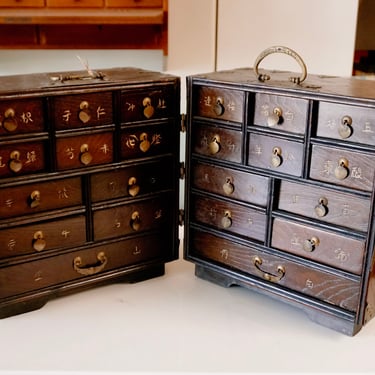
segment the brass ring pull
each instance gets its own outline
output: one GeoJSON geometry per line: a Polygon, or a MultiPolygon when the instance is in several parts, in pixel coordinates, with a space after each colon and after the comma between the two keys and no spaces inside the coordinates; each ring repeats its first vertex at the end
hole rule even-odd
{"type": "Polygon", "coordinates": [[[223,102],[224,102],[222,98],[220,97],[218,97],[216,102],[213,108],[216,115],[218,116],[222,116],[224,114],[225,110],[225,108],[223,102]]]}
{"type": "Polygon", "coordinates": [[[23,167],[23,164],[21,160],[20,159],[21,155],[19,151],[17,150],[15,150],[11,152],[10,155],[9,167],[12,172],[17,173],[21,171],[23,167]]]}
{"type": "Polygon", "coordinates": [[[328,211],[328,199],[324,197],[320,197],[318,203],[315,207],[314,210],[317,216],[319,217],[323,217],[327,215],[328,211]]]}
{"type": "Polygon", "coordinates": [[[211,142],[209,144],[209,150],[212,155],[216,154],[220,151],[221,147],[220,142],[220,136],[218,135],[214,135],[211,142]]]}
{"type": "Polygon", "coordinates": [[[102,271],[105,267],[108,261],[108,260],[104,252],[99,252],[97,255],[98,263],[94,265],[88,265],[84,266],[82,260],[82,258],[78,256],[79,257],[74,258],[73,263],[73,267],[76,272],[82,275],[89,276],[89,275],[93,275],[102,271]]]}
{"type": "Polygon", "coordinates": [[[130,224],[133,230],[135,231],[139,231],[141,227],[141,222],[140,215],[138,211],[134,211],[131,215],[131,219],[130,224]]]}
{"type": "Polygon", "coordinates": [[[338,128],[338,132],[340,136],[342,139],[346,139],[350,137],[351,136],[353,132],[352,123],[352,119],[351,117],[346,115],[341,119],[341,123],[338,128]]]}
{"type": "Polygon", "coordinates": [[[231,227],[232,225],[232,214],[230,210],[226,210],[224,213],[224,215],[221,220],[222,227],[226,229],[231,227]]]}
{"type": "Polygon", "coordinates": [[[85,124],[90,121],[91,117],[91,115],[89,107],[89,103],[86,101],[82,101],[80,104],[80,110],[78,116],[80,121],[84,124],[85,124]]]}
{"type": "Polygon", "coordinates": [[[256,268],[261,274],[264,279],[268,281],[275,282],[279,282],[284,276],[286,271],[284,266],[280,265],[277,266],[277,275],[262,270],[260,266],[261,266],[263,262],[261,258],[259,256],[255,256],[253,260],[253,263],[256,268]]]}
{"type": "Polygon", "coordinates": [[[274,147],[272,151],[271,163],[272,167],[276,168],[280,166],[282,164],[283,160],[282,155],[282,151],[280,147],[274,147]]]}
{"type": "Polygon", "coordinates": [[[282,112],[281,108],[277,107],[275,107],[271,114],[268,115],[267,119],[267,123],[269,127],[273,127],[280,124],[282,121],[282,112]]]}
{"type": "Polygon", "coordinates": [[[44,235],[42,231],[37,231],[34,233],[33,240],[33,244],[32,242],[33,249],[39,252],[45,249],[45,248],[47,244],[44,238],[44,235]]]}
{"type": "Polygon", "coordinates": [[[223,185],[223,190],[226,195],[232,195],[235,189],[233,182],[233,178],[232,177],[228,177],[227,176],[226,181],[223,185]]]}
{"type": "Polygon", "coordinates": [[[301,68],[302,72],[300,77],[290,77],[289,80],[293,83],[297,84],[301,84],[305,80],[307,76],[307,69],[305,64],[301,57],[297,53],[291,49],[287,47],[281,46],[274,46],[267,49],[260,53],[256,60],[254,64],[254,69],[257,79],[263,82],[267,80],[270,80],[270,76],[267,74],[260,74],[258,70],[259,65],[262,60],[269,55],[275,53],[283,53],[288,55],[294,58],[297,62],[301,68]]]}
{"type": "Polygon", "coordinates": [[[5,120],[4,118],[3,124],[4,128],[9,132],[12,132],[16,130],[18,126],[18,123],[16,117],[15,110],[12,108],[7,108],[9,109],[5,110],[4,114],[5,120]]]}
{"type": "Polygon", "coordinates": [[[155,110],[153,106],[152,107],[152,102],[150,97],[145,97],[142,103],[144,108],[143,113],[146,118],[149,119],[154,115],[155,110]]]}
{"type": "Polygon", "coordinates": [[[80,147],[80,160],[82,164],[87,165],[91,163],[93,158],[91,153],[89,152],[89,148],[88,144],[82,144],[80,147]]]}
{"type": "Polygon", "coordinates": [[[304,240],[303,243],[303,250],[305,250],[307,252],[311,252],[315,250],[318,245],[319,247],[320,242],[319,238],[314,236],[309,239],[304,240]]]}
{"type": "Polygon", "coordinates": [[[348,165],[349,167],[349,161],[345,158],[340,158],[334,172],[336,178],[340,180],[343,180],[347,178],[349,174],[349,170],[348,165]]]}
{"type": "Polygon", "coordinates": [[[32,191],[29,197],[29,204],[30,208],[35,208],[39,206],[41,202],[41,195],[40,191],[36,190],[35,190],[33,191],[32,191]]]}
{"type": "Polygon", "coordinates": [[[138,195],[140,191],[140,187],[137,183],[137,181],[136,177],[130,177],[128,181],[128,192],[130,196],[134,197],[138,195]]]}

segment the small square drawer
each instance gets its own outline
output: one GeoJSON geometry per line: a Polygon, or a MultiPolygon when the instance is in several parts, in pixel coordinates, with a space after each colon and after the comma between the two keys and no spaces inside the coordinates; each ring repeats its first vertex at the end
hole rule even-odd
{"type": "Polygon", "coordinates": [[[195,89],[197,93],[195,107],[193,110],[194,115],[213,119],[217,119],[239,123],[238,126],[240,126],[243,120],[244,96],[244,92],[237,90],[233,90],[220,88],[201,86],[196,86],[195,89]]]}
{"type": "Polygon", "coordinates": [[[10,101],[0,101],[0,136],[11,134],[21,134],[44,131],[43,103],[42,99],[22,99],[24,100],[10,101]]]}
{"type": "Polygon", "coordinates": [[[36,223],[29,225],[0,230],[0,258],[11,257],[24,254],[43,252],[54,249],[59,249],[82,245],[86,242],[86,220],[84,215],[68,218],[36,223]]]}
{"type": "Polygon", "coordinates": [[[121,123],[127,123],[149,120],[167,118],[176,115],[175,111],[176,111],[177,98],[173,86],[164,86],[159,89],[156,87],[149,91],[123,91],[121,95],[121,123]]]}
{"type": "Polygon", "coordinates": [[[267,206],[270,181],[268,177],[253,174],[206,164],[196,162],[192,168],[192,182],[193,186],[199,189],[235,199],[236,200],[247,202],[259,205],[263,207],[267,206]]]}
{"type": "Polygon", "coordinates": [[[170,170],[171,163],[147,163],[149,164],[140,165],[136,167],[130,167],[123,169],[117,169],[112,171],[97,173],[91,175],[91,198],[92,202],[98,202],[111,199],[126,197],[135,197],[150,193],[154,193],[163,190],[172,188],[173,184],[173,176],[170,170]]]}
{"type": "Polygon", "coordinates": [[[95,210],[93,215],[94,225],[94,237],[96,241],[116,237],[143,232],[164,227],[171,226],[171,197],[166,195],[145,201],[127,204],[113,206],[95,210]]]}
{"type": "Polygon", "coordinates": [[[56,130],[73,129],[78,128],[112,124],[113,123],[112,92],[101,92],[99,93],[94,93],[74,95],[60,96],[54,98],[53,103],[54,122],[56,130]]]}
{"type": "Polygon", "coordinates": [[[82,8],[98,7],[102,7],[104,3],[104,0],[46,0],[47,4],[47,7],[54,7],[67,8],[72,7],[76,8],[77,7],[82,8]]]}
{"type": "Polygon", "coordinates": [[[310,169],[310,178],[316,180],[323,181],[359,190],[368,191],[372,191],[373,188],[375,157],[374,153],[368,153],[348,150],[344,148],[337,148],[317,145],[313,145],[310,169]]]}
{"type": "Polygon", "coordinates": [[[77,136],[61,137],[57,138],[56,143],[56,161],[58,170],[64,170],[78,168],[95,165],[110,163],[113,161],[114,154],[113,145],[113,136],[112,132],[104,132],[102,133],[91,134],[77,136]]]}
{"type": "Polygon", "coordinates": [[[212,226],[218,229],[227,231],[251,238],[263,242],[265,241],[265,237],[267,224],[267,217],[265,212],[258,211],[251,208],[239,205],[234,203],[199,196],[195,195],[192,200],[193,214],[193,219],[197,222],[212,226]]]}
{"type": "Polygon", "coordinates": [[[178,137],[175,137],[176,129],[172,128],[172,125],[168,123],[163,123],[165,124],[153,125],[145,127],[127,127],[121,131],[121,157],[123,160],[132,159],[165,154],[174,151],[178,145],[178,137]]]}
{"type": "Polygon", "coordinates": [[[213,126],[205,126],[194,122],[192,130],[192,150],[196,153],[218,159],[234,162],[241,163],[242,159],[242,139],[243,133],[239,131],[226,129],[213,126]]]}
{"type": "Polygon", "coordinates": [[[329,304],[337,306],[349,311],[356,312],[360,298],[361,282],[351,277],[347,277],[339,273],[335,274],[316,267],[310,267],[300,262],[291,261],[286,258],[260,251],[253,247],[248,247],[218,236],[198,231],[193,231],[191,238],[191,253],[202,258],[212,260],[221,264],[231,269],[235,268],[250,275],[264,280],[264,282],[272,284],[274,288],[287,288],[288,292],[295,291],[314,298],[329,304]]]}
{"type": "Polygon", "coordinates": [[[57,209],[82,205],[81,179],[78,177],[61,179],[40,182],[36,182],[28,184],[11,186],[0,189],[0,219],[4,219],[14,217],[57,209]]]}
{"type": "Polygon", "coordinates": [[[286,181],[281,181],[278,205],[278,209],[283,210],[328,223],[353,229],[364,232],[368,231],[370,209],[371,203],[369,199],[354,195],[320,187],[286,181]]]}
{"type": "Polygon", "coordinates": [[[255,105],[254,124],[260,126],[271,128],[277,130],[299,134],[305,134],[308,120],[309,101],[304,99],[258,93],[256,93],[255,105]]]}
{"type": "Polygon", "coordinates": [[[283,250],[294,254],[356,274],[361,274],[364,255],[365,241],[356,239],[348,236],[331,231],[320,229],[316,227],[302,224],[292,221],[279,218],[275,218],[273,222],[271,246],[277,249],[283,250]]]}
{"type": "Polygon", "coordinates": [[[46,169],[45,154],[45,146],[43,141],[20,141],[19,143],[0,146],[0,177],[8,177],[27,174],[44,171],[46,169]]]}
{"type": "Polygon", "coordinates": [[[375,145],[375,110],[371,108],[334,103],[324,102],[320,102],[318,119],[317,136],[320,137],[343,140],[370,145],[375,145]]]}
{"type": "Polygon", "coordinates": [[[293,141],[287,140],[273,136],[267,136],[254,133],[249,133],[249,142],[248,165],[291,175],[296,176],[302,176],[304,153],[304,144],[293,141]]]}

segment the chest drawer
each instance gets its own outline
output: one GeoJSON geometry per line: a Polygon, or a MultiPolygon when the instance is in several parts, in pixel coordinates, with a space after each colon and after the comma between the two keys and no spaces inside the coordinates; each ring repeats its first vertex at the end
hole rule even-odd
{"type": "Polygon", "coordinates": [[[364,232],[368,230],[369,225],[370,205],[370,200],[365,198],[329,189],[286,181],[281,181],[280,192],[278,204],[278,209],[284,210],[293,213],[319,220],[320,221],[342,226],[364,232]]]}
{"type": "Polygon", "coordinates": [[[374,176],[375,155],[371,153],[359,152],[350,150],[317,145],[313,145],[310,170],[310,178],[364,191],[372,191],[374,176]]]}
{"type": "Polygon", "coordinates": [[[197,92],[194,113],[195,115],[208,118],[224,120],[234,122],[238,122],[238,126],[240,126],[243,119],[244,99],[244,92],[237,90],[233,90],[221,88],[201,86],[194,88],[197,92]]]}
{"type": "Polygon", "coordinates": [[[223,238],[206,233],[194,231],[192,239],[192,251],[194,255],[208,259],[231,268],[236,269],[271,283],[317,299],[329,304],[337,306],[350,311],[356,311],[360,295],[360,283],[352,279],[322,270],[291,261],[277,256],[262,252],[254,248],[241,245],[223,238]]]}
{"type": "Polygon", "coordinates": [[[55,249],[59,249],[82,245],[86,242],[86,220],[85,216],[74,216],[74,217],[52,221],[42,222],[24,226],[0,230],[0,258],[11,257],[24,254],[35,253],[55,249]]]}
{"type": "Polygon", "coordinates": [[[15,134],[21,134],[35,132],[42,132],[44,129],[44,124],[43,103],[42,99],[22,99],[24,100],[10,101],[0,101],[0,135],[15,134]]]}
{"type": "Polygon", "coordinates": [[[272,237],[272,247],[282,250],[325,264],[357,274],[361,274],[363,262],[365,245],[365,241],[356,239],[345,235],[326,230],[323,230],[313,226],[303,225],[286,219],[275,218],[273,222],[272,237]]]}
{"type": "Polygon", "coordinates": [[[323,137],[371,145],[375,145],[375,111],[373,108],[369,108],[335,103],[331,103],[323,101],[319,103],[319,109],[317,135],[319,137],[323,137]]]}
{"type": "Polygon", "coordinates": [[[266,217],[265,213],[246,207],[229,202],[198,196],[193,196],[193,204],[194,208],[193,217],[195,221],[212,226],[216,228],[238,234],[260,241],[265,241],[266,225],[266,217]]]}
{"type": "Polygon", "coordinates": [[[98,93],[89,93],[77,95],[58,96],[53,99],[53,109],[55,127],[57,130],[81,128],[81,127],[105,125],[113,123],[112,94],[111,92],[102,92],[98,93]]]}
{"type": "Polygon", "coordinates": [[[302,176],[304,144],[271,136],[267,136],[254,133],[249,133],[248,165],[268,170],[271,170],[295,176],[302,176]]]}
{"type": "Polygon", "coordinates": [[[85,167],[86,166],[105,164],[113,162],[114,155],[113,144],[113,132],[103,132],[105,133],[100,133],[75,136],[66,136],[57,138],[56,143],[56,161],[58,170],[65,170],[85,167]]]}
{"type": "Polygon", "coordinates": [[[13,186],[0,189],[0,218],[4,219],[51,210],[82,205],[82,192],[81,179],[78,177],[54,180],[47,182],[40,182],[22,185],[23,186],[13,186]]]}
{"type": "Polygon", "coordinates": [[[277,130],[299,134],[305,134],[307,123],[308,125],[308,117],[309,101],[304,99],[285,96],[273,95],[258,93],[257,92],[255,101],[254,124],[260,126],[271,128],[277,130]]]}
{"type": "Polygon", "coordinates": [[[232,169],[226,168],[195,162],[192,168],[192,182],[193,186],[199,189],[221,195],[230,197],[237,200],[256,204],[263,207],[267,206],[267,200],[270,182],[270,179],[264,176],[247,173],[232,169]]]}

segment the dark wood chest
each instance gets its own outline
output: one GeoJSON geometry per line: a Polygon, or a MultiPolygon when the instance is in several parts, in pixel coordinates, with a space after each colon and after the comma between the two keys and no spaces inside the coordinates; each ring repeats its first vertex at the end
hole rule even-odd
{"type": "Polygon", "coordinates": [[[289,83],[287,72],[273,72],[271,81],[260,82],[252,69],[239,69],[187,77],[187,104],[186,119],[181,126],[179,77],[131,68],[123,68],[91,73],[80,72],[3,77],[0,82],[0,316],[4,317],[39,308],[51,298],[111,282],[135,282],[163,274],[165,263],[178,258],[180,223],[184,221],[184,258],[195,263],[196,275],[223,286],[240,285],[301,308],[314,321],[349,335],[355,335],[374,314],[375,304],[374,235],[375,88],[372,83],[353,79],[309,75],[302,84],[289,83]],[[180,132],[186,130],[185,165],[180,160],[180,132]],[[179,202],[180,178],[185,174],[184,207],[179,202]]]}

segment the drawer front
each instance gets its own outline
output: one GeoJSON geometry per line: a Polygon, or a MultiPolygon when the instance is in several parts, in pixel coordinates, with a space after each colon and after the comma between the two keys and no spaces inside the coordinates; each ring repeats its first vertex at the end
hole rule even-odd
{"type": "Polygon", "coordinates": [[[15,134],[21,134],[35,132],[41,132],[44,130],[43,111],[43,103],[41,99],[32,99],[28,100],[6,101],[0,101],[0,135],[15,134]]]}
{"type": "Polygon", "coordinates": [[[303,160],[303,152],[304,148],[303,144],[279,138],[251,133],[249,136],[249,144],[248,165],[256,167],[296,176],[302,176],[303,160]]]}
{"type": "Polygon", "coordinates": [[[214,158],[239,163],[242,161],[242,132],[209,126],[193,124],[192,145],[193,152],[214,158]]]}
{"type": "Polygon", "coordinates": [[[57,156],[56,161],[58,170],[63,170],[72,169],[95,165],[105,164],[113,162],[113,135],[110,131],[105,133],[101,133],[57,138],[56,143],[56,152],[57,156]]]}
{"type": "Polygon", "coordinates": [[[332,224],[342,226],[364,232],[368,231],[370,210],[371,203],[369,199],[318,187],[284,181],[281,184],[278,208],[286,211],[315,219],[332,224]]]}
{"type": "Polygon", "coordinates": [[[215,119],[220,119],[239,123],[238,126],[240,126],[243,120],[244,96],[244,92],[236,90],[208,87],[202,86],[198,86],[194,89],[197,91],[196,97],[197,102],[195,104],[194,115],[215,119]]]}
{"type": "Polygon", "coordinates": [[[192,208],[194,208],[193,219],[197,222],[209,225],[219,229],[224,230],[260,241],[265,241],[267,216],[263,213],[250,208],[234,204],[230,202],[226,202],[210,198],[201,197],[197,196],[193,196],[192,208]]]}
{"type": "Polygon", "coordinates": [[[17,256],[18,255],[48,251],[48,250],[65,248],[82,245],[86,242],[86,221],[84,216],[77,216],[70,218],[38,223],[9,229],[0,230],[0,258],[17,256]]]}
{"type": "Polygon", "coordinates": [[[0,275],[0,298],[4,298],[34,291],[39,289],[51,287],[67,282],[103,274],[124,267],[131,266],[156,259],[163,259],[166,255],[165,251],[173,245],[163,236],[152,235],[145,237],[126,240],[94,247],[70,253],[2,268],[0,275]]]}
{"type": "Polygon", "coordinates": [[[77,8],[75,7],[83,8],[98,7],[102,7],[104,3],[104,0],[53,0],[46,0],[48,8],[49,7],[63,7],[61,8],[68,7],[72,7],[77,8]]]}
{"type": "Polygon", "coordinates": [[[8,177],[27,174],[44,171],[46,169],[45,158],[44,143],[41,141],[36,141],[32,142],[24,142],[10,145],[0,146],[0,177],[8,177]]]}
{"type": "Polygon", "coordinates": [[[128,128],[122,131],[121,136],[121,157],[123,160],[147,157],[169,153],[176,149],[178,141],[178,137],[175,137],[175,133],[170,124],[161,124],[163,125],[158,125],[139,128],[128,128]]]}
{"type": "Polygon", "coordinates": [[[308,120],[309,101],[304,99],[256,93],[255,105],[254,124],[260,126],[271,128],[277,130],[299,134],[303,134],[305,133],[308,120]]]}
{"type": "Polygon", "coordinates": [[[322,230],[312,226],[304,225],[288,220],[275,218],[273,222],[272,237],[272,247],[292,253],[306,258],[360,275],[361,274],[365,247],[365,241],[356,239],[327,230],[322,230]]]}
{"type": "Polygon", "coordinates": [[[155,229],[159,229],[168,224],[172,225],[170,220],[172,216],[172,209],[170,203],[172,201],[165,196],[156,198],[151,200],[124,205],[104,209],[96,210],[93,215],[94,225],[94,236],[95,240],[101,240],[155,229]]]}
{"type": "Polygon", "coordinates": [[[171,189],[173,185],[173,177],[170,168],[172,161],[168,163],[155,163],[142,165],[119,170],[98,173],[91,175],[91,201],[96,202],[123,197],[134,197],[167,189],[171,189]]]}
{"type": "Polygon", "coordinates": [[[148,91],[141,91],[137,92],[131,91],[123,91],[121,97],[121,122],[124,123],[141,121],[157,119],[168,118],[175,115],[176,101],[177,100],[176,93],[172,86],[166,86],[159,89],[158,88],[154,88],[148,91]]]}
{"type": "Polygon", "coordinates": [[[217,194],[230,197],[234,199],[259,205],[264,207],[267,205],[269,188],[270,182],[269,178],[262,176],[221,167],[196,162],[192,168],[192,183],[194,187],[217,194]]]}
{"type": "Polygon", "coordinates": [[[155,8],[162,7],[162,0],[106,0],[106,6],[108,7],[129,8],[155,8]]]}
{"type": "Polygon", "coordinates": [[[22,215],[33,214],[38,212],[42,212],[50,210],[82,205],[81,179],[79,177],[48,181],[4,188],[0,190],[0,219],[15,217],[22,215]]]}
{"type": "Polygon", "coordinates": [[[335,139],[344,140],[351,142],[373,145],[375,144],[375,110],[371,108],[361,107],[334,103],[320,102],[319,105],[317,136],[335,139]]]}
{"type": "Polygon", "coordinates": [[[367,153],[351,151],[344,149],[333,148],[317,145],[313,145],[310,170],[310,178],[356,189],[366,191],[372,191],[374,176],[375,155],[367,153]]]}
{"type": "Polygon", "coordinates": [[[192,237],[191,251],[194,255],[215,261],[224,265],[263,279],[267,281],[271,284],[276,284],[306,295],[313,297],[330,304],[335,305],[347,310],[355,312],[359,303],[360,293],[360,283],[350,279],[313,268],[281,258],[275,255],[270,255],[259,251],[253,248],[240,245],[225,239],[205,233],[195,232],[192,237]]]}
{"type": "Polygon", "coordinates": [[[54,109],[54,118],[55,128],[59,130],[80,128],[90,126],[108,125],[113,123],[112,96],[112,92],[103,92],[99,93],[83,94],[77,95],[55,97],[53,101],[54,109]]]}
{"type": "Polygon", "coordinates": [[[44,7],[45,4],[44,3],[45,0],[2,0],[0,4],[0,7],[44,7]]]}

